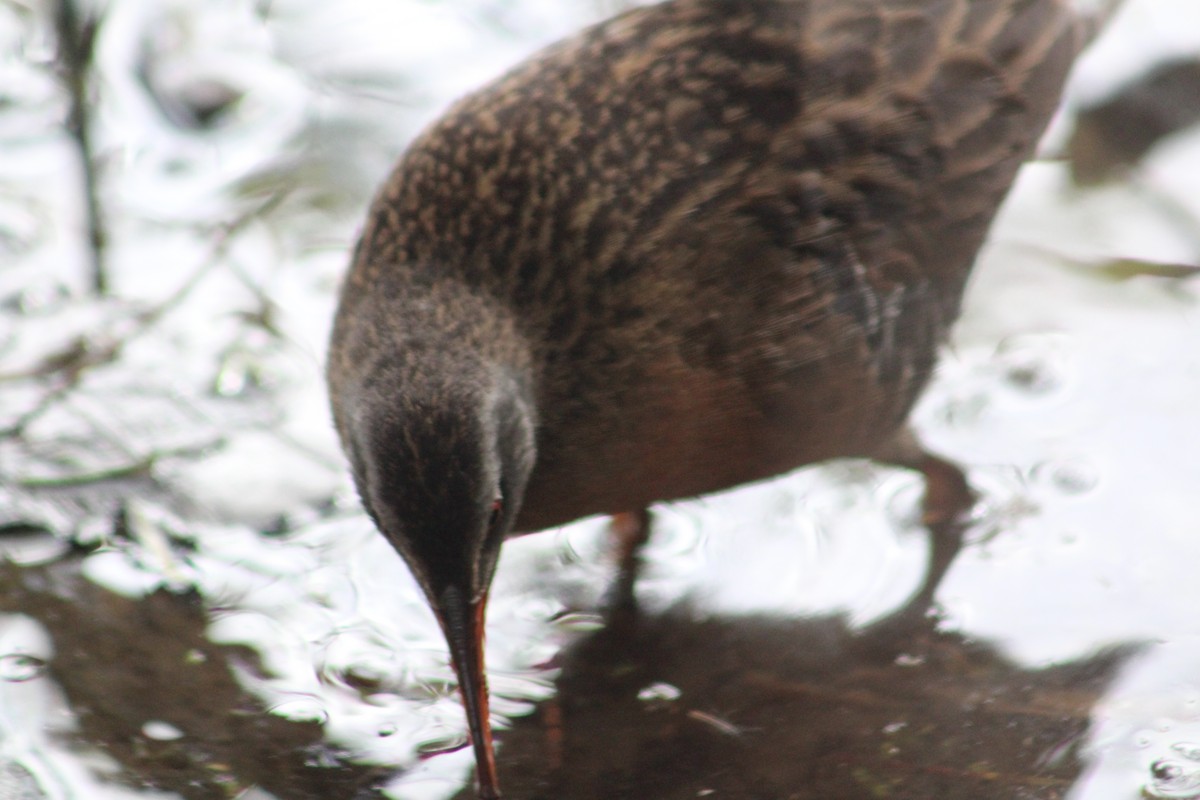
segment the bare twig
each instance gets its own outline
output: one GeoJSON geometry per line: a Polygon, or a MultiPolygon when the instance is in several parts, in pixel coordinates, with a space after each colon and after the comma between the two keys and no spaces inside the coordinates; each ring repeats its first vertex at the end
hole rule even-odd
{"type": "Polygon", "coordinates": [[[1094,40],[1107,29],[1108,24],[1124,6],[1126,0],[1091,0],[1090,4],[1084,4],[1085,17],[1087,26],[1086,33],[1086,39],[1089,43],[1094,40]]]}
{"type": "Polygon", "coordinates": [[[47,413],[59,402],[73,391],[78,384],[82,372],[76,371],[68,373],[66,378],[43,395],[35,406],[24,412],[7,427],[0,430],[0,438],[22,438],[30,426],[47,413]]]}
{"type": "Polygon", "coordinates": [[[27,490],[46,489],[63,489],[116,481],[144,478],[153,479],[153,468],[162,460],[168,458],[187,458],[208,452],[224,444],[224,439],[219,438],[204,444],[152,452],[126,464],[91,473],[85,473],[53,478],[29,478],[17,480],[15,484],[27,490]]]}
{"type": "MultiPolygon", "coordinates": [[[[133,315],[131,327],[117,336],[108,335],[98,337],[78,336],[59,349],[42,358],[37,364],[19,371],[0,374],[0,383],[66,374],[72,384],[77,383],[79,372],[115,361],[129,342],[148,332],[173,309],[182,304],[187,297],[219,263],[227,252],[234,236],[281,201],[276,197],[271,197],[255,209],[220,227],[218,235],[206,257],[185,281],[166,298],[154,306],[133,315]],[[104,346],[95,346],[97,341],[104,342],[104,346]]],[[[234,272],[262,299],[264,294],[240,272],[234,272]]]]}
{"type": "Polygon", "coordinates": [[[107,234],[99,196],[96,160],[90,136],[90,116],[88,92],[89,76],[92,66],[93,45],[98,21],[93,18],[82,18],[75,0],[57,0],[56,21],[60,78],[67,88],[70,99],[70,111],[67,126],[75,145],[80,163],[87,218],[87,232],[91,265],[91,289],[99,296],[108,292],[108,278],[105,261],[107,234]]]}
{"type": "Polygon", "coordinates": [[[112,362],[120,349],[117,343],[107,342],[102,346],[97,346],[95,339],[77,336],[61,347],[44,356],[35,364],[27,368],[11,372],[0,372],[0,384],[56,375],[66,375],[68,380],[74,380],[78,374],[91,367],[112,362]]]}
{"type": "MultiPolygon", "coordinates": [[[[285,198],[285,192],[279,192],[271,195],[257,206],[229,222],[218,227],[217,235],[206,257],[189,278],[170,296],[153,308],[136,316],[136,329],[130,333],[130,337],[142,334],[151,328],[166,315],[168,311],[180,305],[209,272],[218,265],[227,253],[236,235],[282,203],[285,198]]],[[[240,271],[234,271],[235,275],[246,282],[240,271]]],[[[248,284],[256,294],[261,295],[261,291],[248,284]]]]}
{"type": "Polygon", "coordinates": [[[20,437],[38,419],[78,388],[86,372],[95,367],[115,362],[128,344],[151,330],[173,309],[181,305],[196,287],[221,263],[237,234],[281,202],[283,195],[272,195],[256,207],[221,226],[205,258],[179,287],[160,303],[133,316],[131,327],[117,335],[106,334],[102,337],[77,337],[62,348],[48,355],[30,369],[0,375],[0,383],[37,378],[57,380],[36,405],[21,415],[9,426],[0,430],[0,437],[20,437]],[[98,347],[94,341],[104,342],[98,347]]]}

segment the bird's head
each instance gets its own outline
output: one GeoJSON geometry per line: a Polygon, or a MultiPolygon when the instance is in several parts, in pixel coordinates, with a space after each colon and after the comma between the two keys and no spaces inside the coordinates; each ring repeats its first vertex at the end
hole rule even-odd
{"type": "Polygon", "coordinates": [[[534,459],[534,421],[530,402],[517,391],[513,382],[509,384],[456,392],[449,387],[427,394],[407,394],[403,386],[368,409],[351,429],[351,454],[354,476],[362,501],[381,532],[404,558],[431,602],[451,588],[473,601],[488,589],[501,545],[519,509],[534,459]]]}
{"type": "Polygon", "coordinates": [[[423,590],[445,634],[462,693],[478,764],[481,796],[497,796],[483,656],[484,616],[488,592],[502,544],[518,513],[535,457],[535,414],[527,387],[508,371],[492,366],[461,365],[448,380],[420,382],[420,371],[394,381],[380,375],[360,383],[354,397],[341,399],[339,424],[361,500],[380,531],[402,556],[423,590]]]}

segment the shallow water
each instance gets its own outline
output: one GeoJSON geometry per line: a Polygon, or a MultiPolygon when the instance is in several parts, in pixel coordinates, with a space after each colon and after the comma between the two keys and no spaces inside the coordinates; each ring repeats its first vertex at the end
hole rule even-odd
{"type": "MultiPolygon", "coordinates": [[[[470,756],[440,632],[403,566],[356,507],[326,418],[319,371],[333,292],[363,199],[401,141],[449,95],[480,81],[531,47],[579,24],[583,15],[533,3],[479,3],[389,11],[404,48],[373,28],[371,4],[281,4],[264,20],[248,5],[178,12],[165,22],[152,5],[117,3],[102,49],[101,131],[108,165],[115,298],[96,302],[81,289],[69,149],[56,128],[62,105],[45,78],[43,29],[15,6],[0,6],[0,42],[20,97],[0,115],[0,249],[0,428],[18,427],[0,445],[0,798],[451,798],[469,781],[470,756]],[[165,94],[190,75],[218,76],[247,94],[214,130],[172,129],[134,81],[140,58],[165,94]],[[173,44],[155,56],[140,36],[173,44]],[[328,48],[334,32],[355,47],[328,48]]],[[[1027,168],[981,259],[953,345],[913,419],[926,444],[962,464],[983,497],[928,617],[894,616],[922,584],[931,539],[919,522],[917,476],[863,462],[840,462],[721,495],[659,508],[637,587],[640,611],[606,626],[599,610],[613,578],[601,519],[507,544],[491,601],[488,648],[504,785],[512,797],[1061,798],[1080,800],[1200,797],[1200,545],[1192,500],[1200,463],[1200,282],[1110,266],[1115,257],[1195,264],[1200,258],[1200,139],[1186,134],[1158,149],[1133,183],[1076,193],[1058,163],[1027,168]]],[[[1075,96],[1094,96],[1159,55],[1200,45],[1189,0],[1136,4],[1080,69],[1075,96]]]]}

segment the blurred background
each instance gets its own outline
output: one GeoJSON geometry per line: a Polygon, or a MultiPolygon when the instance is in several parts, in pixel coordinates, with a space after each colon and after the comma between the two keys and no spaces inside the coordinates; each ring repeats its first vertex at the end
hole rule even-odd
{"type": "MultiPolygon", "coordinates": [[[[403,565],[359,510],[328,420],[321,367],[337,287],[367,201],[409,138],[450,101],[544,44],[629,5],[618,0],[70,0],[0,0],[0,800],[58,798],[450,798],[469,784],[470,755],[440,632],[403,565]]],[[[962,464],[983,496],[929,616],[897,626],[895,614],[920,587],[931,539],[919,521],[920,484],[913,473],[842,461],[730,493],[661,508],[638,588],[640,615],[606,627],[598,609],[613,575],[600,519],[507,544],[491,602],[488,643],[503,783],[514,798],[1200,798],[1200,278],[1200,9],[1193,0],[1131,0],[1079,65],[1040,160],[1026,167],[982,254],[953,343],[914,420],[926,443],[962,464]]]]}

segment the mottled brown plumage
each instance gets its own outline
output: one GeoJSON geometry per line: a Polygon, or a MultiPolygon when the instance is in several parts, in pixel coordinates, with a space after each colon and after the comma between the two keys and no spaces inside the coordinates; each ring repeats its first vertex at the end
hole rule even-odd
{"type": "Polygon", "coordinates": [[[374,203],[342,295],[328,366],[334,413],[365,507],[420,580],[447,633],[472,725],[483,796],[496,796],[481,654],[483,606],[501,540],[512,532],[531,532],[591,514],[637,511],[656,501],[707,493],[836,456],[871,456],[917,463],[903,422],[933,368],[936,349],[957,314],[964,282],[996,209],[1055,108],[1063,79],[1084,37],[1064,0],[678,0],[624,14],[552,47],[458,104],[413,143],[374,203]]]}

